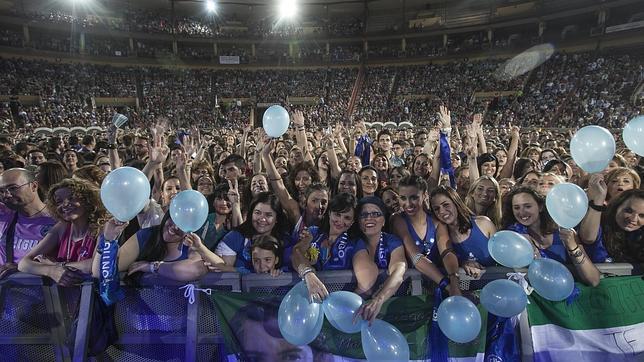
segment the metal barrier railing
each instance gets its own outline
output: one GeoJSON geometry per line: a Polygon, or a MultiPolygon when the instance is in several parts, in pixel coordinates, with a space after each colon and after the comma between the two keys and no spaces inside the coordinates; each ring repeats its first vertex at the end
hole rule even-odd
{"type": "MultiPolygon", "coordinates": [[[[161,278],[155,275],[145,275],[136,287],[124,286],[126,299],[116,304],[115,317],[119,338],[103,355],[109,359],[123,361],[164,361],[168,360],[187,361],[210,361],[219,359],[224,341],[211,298],[199,292],[194,292],[194,304],[189,303],[184,295],[183,283],[161,278]]],[[[21,273],[16,273],[0,281],[0,309],[4,317],[0,320],[0,355],[7,360],[32,360],[87,361],[88,338],[91,325],[93,298],[97,298],[92,282],[84,282],[80,288],[61,288],[42,277],[21,273]],[[78,312],[78,324],[72,347],[65,344],[76,309],[78,312]]],[[[236,273],[210,273],[192,284],[201,289],[252,292],[264,292],[282,296],[301,279],[295,274],[285,273],[277,277],[257,274],[240,275],[236,273]]],[[[506,273],[526,271],[497,267],[489,267],[477,279],[466,276],[462,268],[459,273],[461,289],[466,291],[479,289],[492,280],[508,277],[506,273]]],[[[321,272],[316,273],[331,292],[338,290],[355,290],[356,280],[353,273],[348,270],[321,272]]],[[[408,269],[405,275],[405,280],[396,295],[417,295],[431,293],[434,286],[416,270],[408,269]]],[[[519,330],[522,338],[522,352],[526,362],[532,358],[532,344],[526,312],[520,316],[519,330]]],[[[630,275],[633,267],[629,264],[597,264],[603,275],[630,275]]],[[[380,279],[386,278],[386,271],[381,271],[380,279]]]]}

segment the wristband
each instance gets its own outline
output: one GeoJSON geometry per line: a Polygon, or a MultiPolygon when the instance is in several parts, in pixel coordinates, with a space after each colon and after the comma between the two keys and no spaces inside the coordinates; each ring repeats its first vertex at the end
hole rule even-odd
{"type": "Polygon", "coordinates": [[[601,212],[606,211],[607,207],[604,205],[599,206],[594,204],[593,200],[589,200],[589,204],[588,204],[590,208],[596,211],[601,212]]]}

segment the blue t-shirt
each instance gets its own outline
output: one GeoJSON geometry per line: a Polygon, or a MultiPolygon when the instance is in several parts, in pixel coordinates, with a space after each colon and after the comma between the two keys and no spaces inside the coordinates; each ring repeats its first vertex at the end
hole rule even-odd
{"type": "Polygon", "coordinates": [[[352,261],[355,249],[355,245],[349,241],[348,236],[346,232],[337,237],[330,249],[328,248],[320,247],[324,240],[328,239],[328,235],[320,232],[319,227],[315,226],[307,228],[314,238],[311,243],[311,247],[316,248],[319,252],[318,260],[314,265],[317,270],[343,270],[352,269],[352,261]]]}
{"type": "Polygon", "coordinates": [[[415,244],[420,250],[421,253],[425,255],[428,259],[434,263],[439,263],[440,261],[436,239],[436,228],[430,215],[425,216],[427,225],[424,237],[419,236],[415,230],[409,216],[405,213],[400,213],[405,221],[409,233],[415,244]]]}
{"type": "MultiPolygon", "coordinates": [[[[216,248],[215,253],[221,256],[236,256],[234,267],[237,268],[237,271],[243,274],[248,273],[253,270],[251,253],[252,239],[245,237],[237,230],[233,230],[224,236],[216,248]]],[[[284,256],[284,260],[281,265],[290,265],[290,257],[284,256]]],[[[279,238],[280,242],[289,238],[287,237],[279,238]]],[[[289,244],[288,249],[292,248],[289,244]]]]}
{"type": "MultiPolygon", "coordinates": [[[[375,262],[379,269],[387,269],[389,265],[390,257],[394,250],[403,245],[401,239],[396,236],[397,235],[382,232],[376,251],[376,253],[373,257],[374,262],[375,262]]],[[[362,250],[368,250],[368,242],[360,238],[356,243],[354,254],[356,254],[362,250]]]]}
{"type": "Polygon", "coordinates": [[[590,244],[582,244],[587,254],[593,263],[606,263],[613,262],[612,258],[609,256],[607,251],[604,245],[603,234],[603,230],[600,224],[597,237],[594,243],[590,244]]]}
{"type": "MultiPolygon", "coordinates": [[[[559,230],[556,230],[553,234],[553,241],[552,245],[545,249],[539,249],[541,257],[546,258],[552,259],[564,264],[570,263],[565,246],[562,241],[560,235],[559,230]]],[[[528,235],[528,229],[524,224],[516,223],[509,226],[508,230],[514,231],[520,234],[528,235]]]]}
{"type": "MultiPolygon", "coordinates": [[[[155,228],[157,228],[160,226],[155,226],[147,228],[141,229],[136,232],[136,235],[139,247],[139,252],[143,249],[145,245],[149,240],[155,228]]],[[[179,246],[181,249],[181,255],[177,258],[173,260],[167,260],[168,262],[172,262],[189,259],[188,258],[190,250],[188,246],[187,246],[180,242],[179,246]]]]}
{"type": "Polygon", "coordinates": [[[243,236],[239,231],[233,230],[224,236],[224,237],[217,246],[215,253],[222,256],[236,256],[234,267],[238,268],[242,267],[252,271],[252,263],[250,250],[251,244],[251,239],[243,236]]]}
{"type": "Polygon", "coordinates": [[[230,230],[227,229],[225,225],[217,229],[215,220],[216,220],[217,213],[210,213],[207,218],[206,222],[200,229],[194,232],[202,239],[203,244],[210,250],[214,250],[219,242],[230,230]]]}
{"type": "Polygon", "coordinates": [[[494,266],[496,263],[489,253],[488,246],[488,242],[489,238],[482,232],[476,223],[475,218],[471,218],[472,228],[467,239],[459,243],[453,243],[453,248],[457,256],[460,263],[471,261],[475,261],[484,266],[494,266]]]}

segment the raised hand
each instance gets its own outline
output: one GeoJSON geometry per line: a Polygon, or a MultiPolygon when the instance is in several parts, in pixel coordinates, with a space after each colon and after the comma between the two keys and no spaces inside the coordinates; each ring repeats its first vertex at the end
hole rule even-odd
{"type": "Polygon", "coordinates": [[[297,126],[304,126],[304,116],[302,112],[303,111],[297,110],[293,112],[293,123],[297,126]]]}
{"type": "Polygon", "coordinates": [[[451,111],[446,107],[442,105],[439,108],[439,128],[443,129],[447,128],[451,128],[451,111]]]}
{"type": "Polygon", "coordinates": [[[587,193],[588,195],[588,199],[592,201],[595,205],[601,206],[604,202],[606,198],[607,194],[607,185],[605,182],[604,177],[602,173],[596,173],[591,175],[589,180],[587,193]]]}
{"type": "Polygon", "coordinates": [[[233,180],[227,180],[229,186],[229,190],[227,194],[228,198],[228,199],[232,205],[233,206],[239,206],[240,200],[239,187],[237,178],[233,180]]]}
{"type": "Polygon", "coordinates": [[[472,124],[476,127],[474,128],[478,129],[482,127],[483,117],[481,113],[475,113],[473,117],[473,121],[472,124]]]}
{"type": "Polygon", "coordinates": [[[106,240],[116,240],[127,227],[130,222],[123,222],[119,221],[112,217],[104,226],[103,235],[106,240]]]}

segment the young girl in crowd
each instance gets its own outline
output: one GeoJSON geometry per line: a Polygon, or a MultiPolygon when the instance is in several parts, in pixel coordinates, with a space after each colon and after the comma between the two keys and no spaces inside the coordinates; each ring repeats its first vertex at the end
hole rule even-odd
{"type": "Polygon", "coordinates": [[[100,228],[99,223],[106,216],[106,211],[100,199],[98,188],[88,181],[73,179],[66,179],[50,188],[47,200],[47,206],[52,214],[58,221],[37,245],[19,262],[18,269],[23,272],[49,277],[63,286],[70,286],[82,280],[83,274],[90,273],[93,253],[96,246],[100,228]]]}
{"type": "MultiPolygon", "coordinates": [[[[245,220],[241,225],[230,232],[220,241],[215,250],[216,257],[211,253],[204,253],[211,256],[202,255],[203,260],[213,263],[211,270],[218,271],[251,271],[252,264],[250,249],[254,237],[264,235],[271,235],[279,241],[284,249],[290,246],[289,225],[278,198],[268,192],[259,194],[251,203],[245,220]]],[[[285,259],[282,264],[286,265],[291,261],[285,259]]]]}

